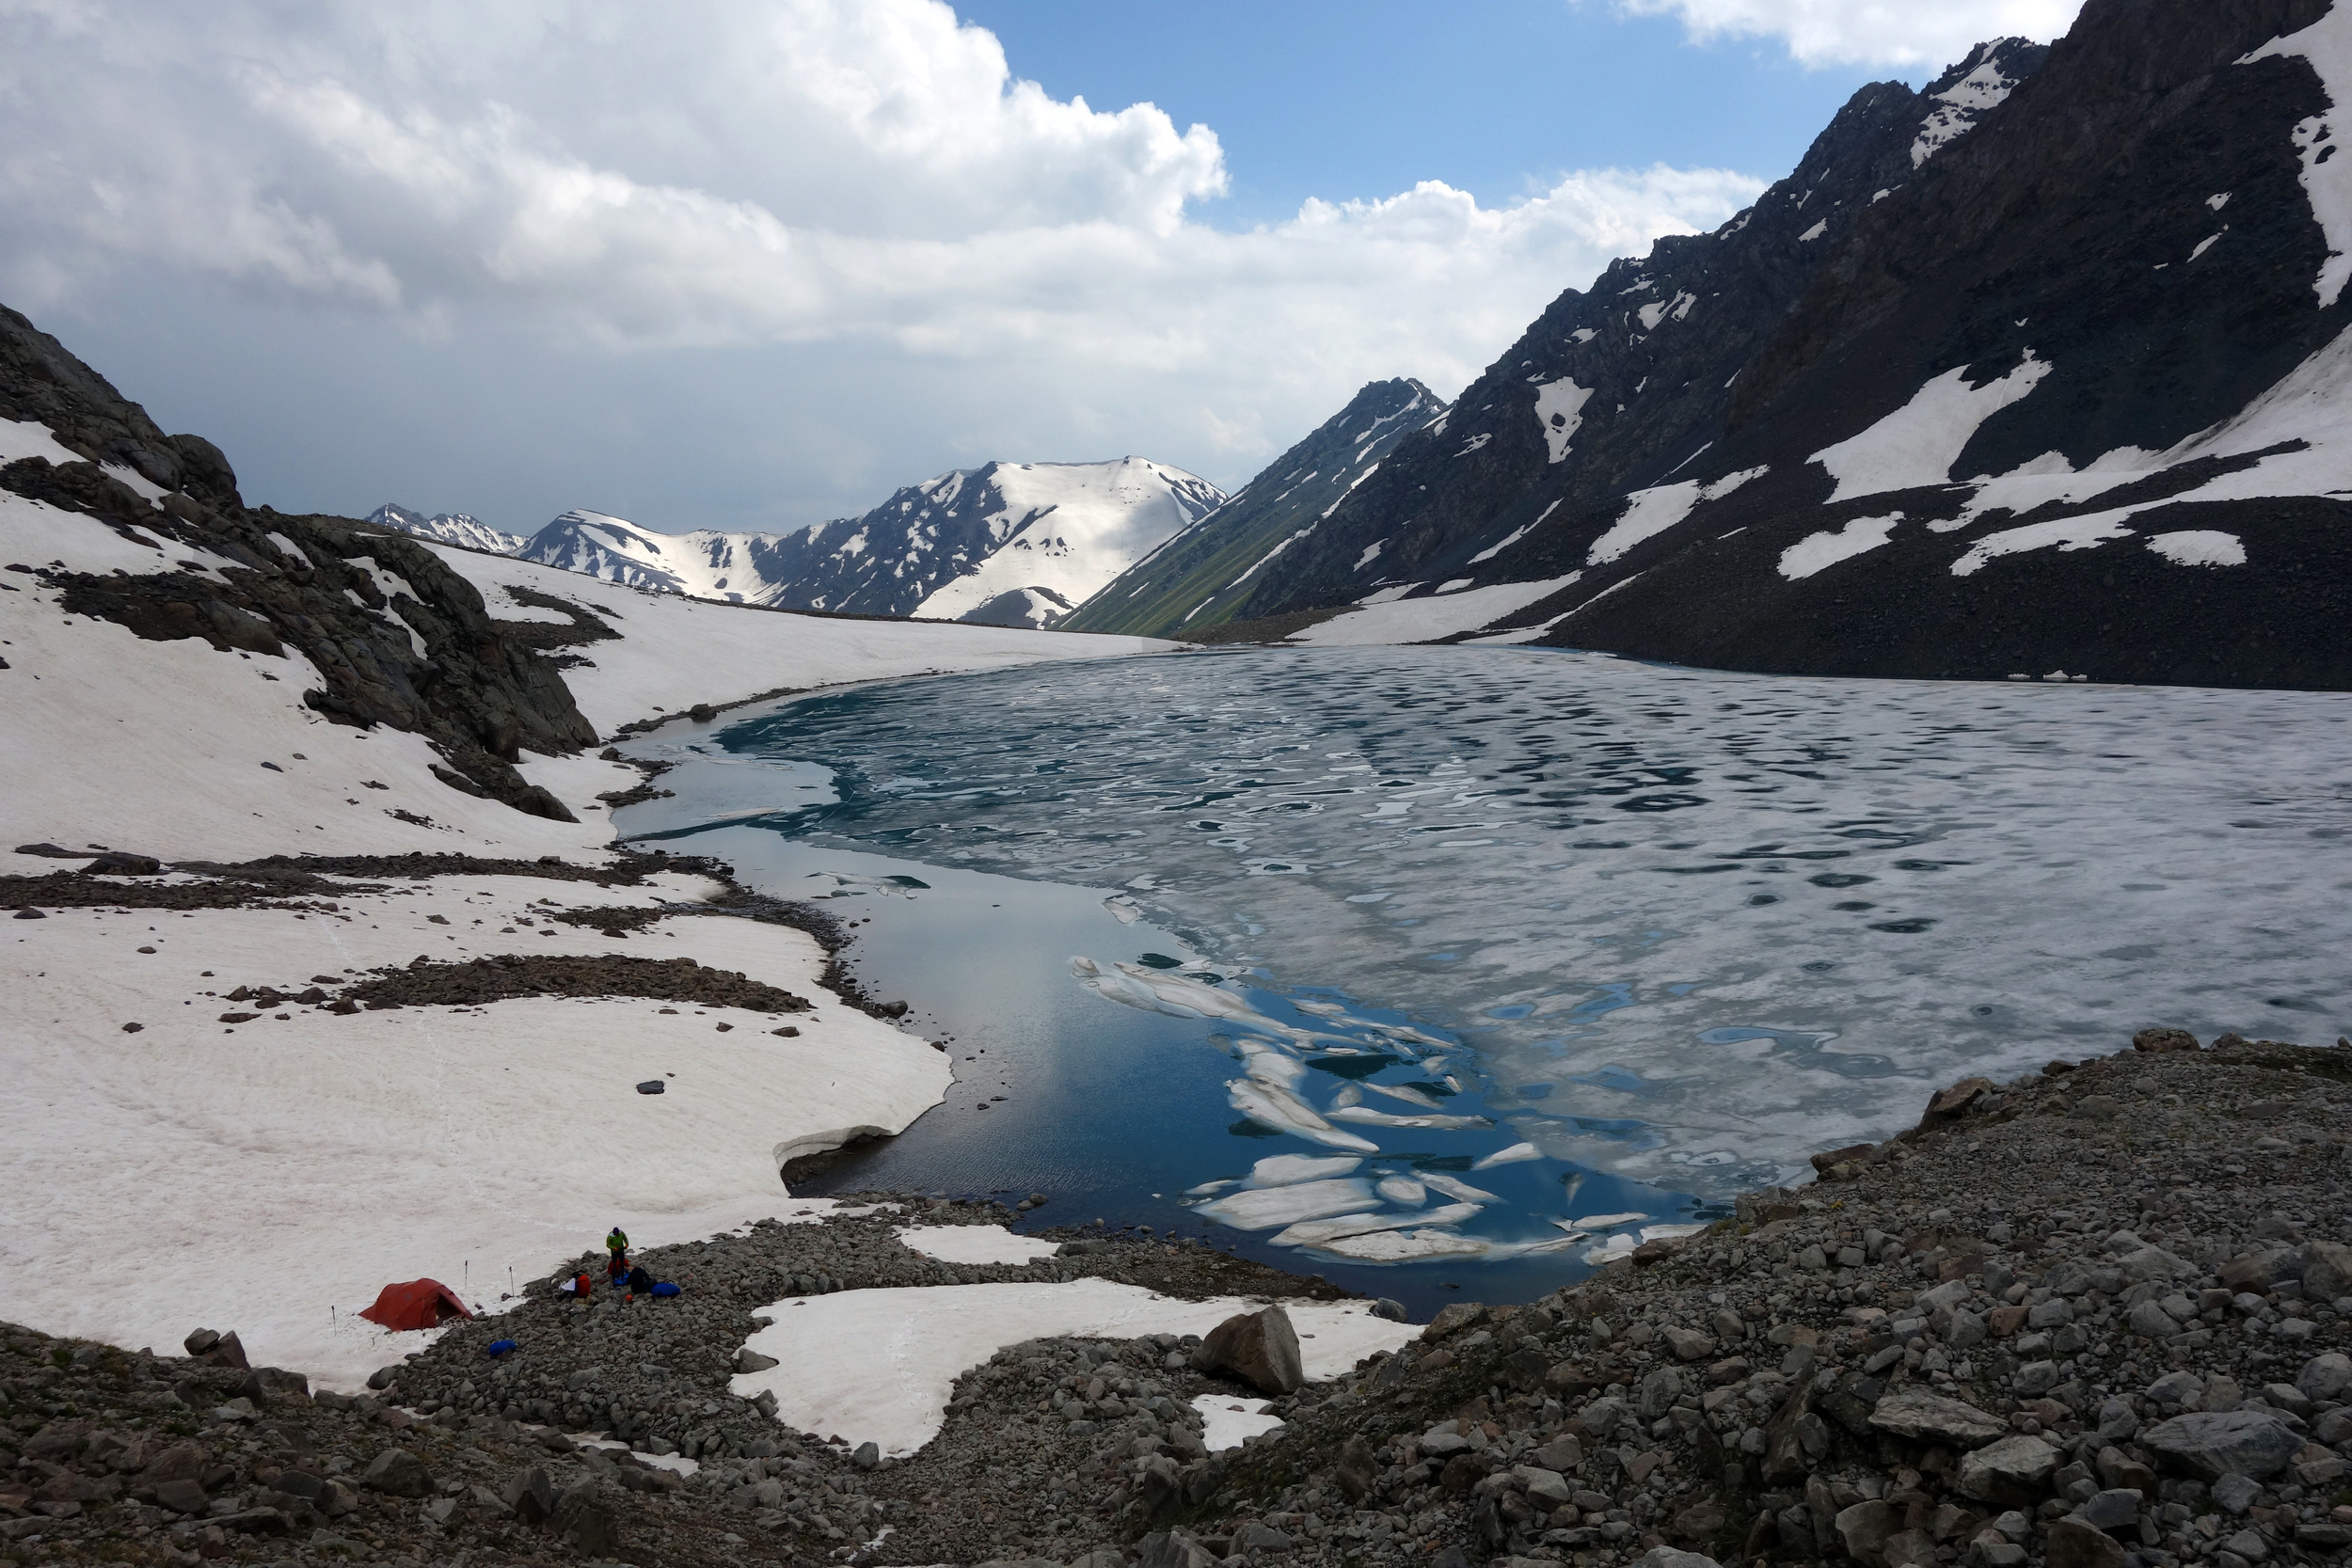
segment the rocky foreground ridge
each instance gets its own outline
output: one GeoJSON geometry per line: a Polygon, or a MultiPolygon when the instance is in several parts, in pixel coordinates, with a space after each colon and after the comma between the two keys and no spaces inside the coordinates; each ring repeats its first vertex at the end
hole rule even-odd
{"type": "Polygon", "coordinates": [[[1937,1093],[1918,1127],[1887,1143],[1823,1153],[1820,1184],[1745,1196],[1735,1219],[1531,1304],[1449,1307],[1408,1349],[1275,1400],[1281,1429],[1207,1453],[1194,1395],[1240,1391],[1231,1365],[1192,1339],[1043,1340],[1009,1347],[959,1381],[939,1437],[903,1461],[786,1429],[725,1390],[756,1310],[800,1295],[869,1287],[1104,1275],[1177,1295],[1331,1293],[1192,1244],[1073,1230],[1082,1244],[1025,1266],[946,1264],[905,1250],[896,1223],[1002,1223],[995,1206],[915,1197],[818,1224],[771,1224],[649,1257],[691,1290],[675,1303],[571,1305],[539,1285],[509,1314],[457,1327],[359,1397],[307,1393],[293,1375],[246,1370],[235,1343],[194,1336],[195,1360],[0,1330],[0,1550],[18,1561],[796,1562],[922,1563],[1043,1559],[1089,1568],[1524,1562],[1857,1561],[1870,1568],[2162,1568],[2344,1561],[2352,1544],[2352,1209],[2346,1162],[2352,1052],[2149,1032],[2136,1051],[1999,1085],[1974,1079],[1937,1093]]]}

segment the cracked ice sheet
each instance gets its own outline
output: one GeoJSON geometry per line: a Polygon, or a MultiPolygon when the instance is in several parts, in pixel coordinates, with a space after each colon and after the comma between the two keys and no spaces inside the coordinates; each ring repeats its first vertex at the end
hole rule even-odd
{"type": "MultiPolygon", "coordinates": [[[[778,1400],[777,1420],[790,1429],[843,1438],[852,1447],[870,1439],[890,1456],[914,1452],[939,1433],[956,1379],[1008,1346],[1045,1337],[1136,1338],[1155,1333],[1205,1335],[1228,1317],[1262,1309],[1265,1303],[1229,1296],[1193,1302],[1160,1296],[1136,1286],[1089,1277],[1066,1283],[1015,1283],[858,1290],[785,1300],[762,1310],[776,1321],[750,1337],[747,1347],[780,1362],[776,1368],[734,1377],[729,1390],[745,1400],[771,1390],[778,1400]]],[[[1282,1303],[1299,1337],[1304,1372],[1311,1383],[1338,1377],[1375,1352],[1394,1350],[1419,1335],[1419,1327],[1372,1317],[1369,1303],[1305,1304],[1282,1303]]]]}
{"type": "Polygon", "coordinates": [[[389,1280],[431,1275],[491,1309],[510,1285],[549,1274],[618,1222],[642,1248],[694,1239],[761,1218],[832,1210],[826,1199],[792,1199],[778,1180],[777,1148],[861,1128],[896,1132],[944,1097],[951,1070],[941,1053],[818,989],[825,955],[802,931],[714,916],[668,920],[617,944],[590,928],[528,931],[557,907],[643,906],[708,891],[702,878],[665,877],[635,889],[514,878],[445,878],[382,895],[337,895],[348,921],[312,911],[51,911],[47,919],[1,927],[0,984],[10,1003],[0,1035],[0,1216],[17,1270],[8,1315],[49,1333],[135,1345],[172,1346],[199,1321],[234,1325],[256,1364],[285,1366],[343,1389],[425,1339],[389,1334],[354,1317],[389,1280]],[[406,963],[421,951],[459,960],[507,951],[589,956],[619,950],[737,971],[812,999],[791,1040],[768,1034],[775,1016],[629,999],[523,998],[474,1009],[417,1006],[343,1016],[292,1006],[231,1026],[217,1021],[228,1003],[202,993],[406,963]],[[641,1097],[633,1085],[658,1076],[668,1092],[641,1097]]]}

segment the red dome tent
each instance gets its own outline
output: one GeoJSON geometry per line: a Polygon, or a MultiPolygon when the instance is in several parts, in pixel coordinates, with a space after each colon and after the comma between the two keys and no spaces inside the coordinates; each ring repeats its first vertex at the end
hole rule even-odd
{"type": "Polygon", "coordinates": [[[448,1287],[431,1278],[385,1286],[373,1305],[358,1315],[393,1331],[434,1328],[454,1318],[471,1319],[473,1315],[448,1287]]]}

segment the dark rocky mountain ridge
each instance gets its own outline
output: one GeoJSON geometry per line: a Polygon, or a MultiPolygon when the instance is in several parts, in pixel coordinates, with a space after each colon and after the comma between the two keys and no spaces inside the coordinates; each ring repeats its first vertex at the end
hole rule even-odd
{"type": "Polygon", "coordinates": [[[306,705],[336,722],[421,733],[448,760],[443,782],[538,816],[573,820],[565,806],[512,767],[523,748],[548,754],[571,752],[596,740],[552,662],[532,647],[527,629],[491,620],[477,591],[421,545],[341,517],[290,515],[246,505],[229,462],[213,443],[190,435],[167,436],[144,411],[21,314],[0,307],[0,420],[44,425],[80,459],[57,464],[35,455],[0,466],[0,487],[54,507],[90,514],[157,556],[152,574],[83,574],[28,562],[10,564],[61,587],[68,611],[119,623],[150,641],[201,639],[225,655],[299,648],[318,669],[323,684],[304,693],[306,705]],[[216,579],[171,556],[168,542],[196,547],[236,563],[216,579]],[[155,502],[126,482],[135,477],[165,492],[155,502]],[[386,593],[385,577],[408,592],[386,593]]]}
{"type": "Polygon", "coordinates": [[[1676,662],[1793,673],[1997,678],[2021,674],[2221,685],[2344,687],[2352,666],[2332,625],[2345,609],[2347,460],[2334,456],[2344,266],[2319,216],[2339,205],[2324,68],[2352,56],[2352,20],[2319,0],[2091,0],[2070,35],[2046,52],[2014,40],[1982,46],[1922,93],[1882,83],[1856,93],[1790,176],[1713,235],[1671,238],[1559,298],[1438,421],[1410,436],[1232,614],[1243,620],[1343,608],[1383,587],[1416,597],[1499,583],[1557,583],[1557,590],[1495,622],[1460,627],[1676,662]],[[1952,134],[1956,95],[1976,110],[1973,125],[1952,134]]]}
{"type": "Polygon", "coordinates": [[[1197,633],[1223,623],[1257,592],[1264,567],[1311,532],[1356,487],[1368,480],[1405,436],[1445,413],[1447,403],[1417,380],[1402,378],[1367,384],[1340,413],[1295,444],[1215,511],[1163,544],[1060,624],[1060,629],[1160,636],[1197,633]]]}

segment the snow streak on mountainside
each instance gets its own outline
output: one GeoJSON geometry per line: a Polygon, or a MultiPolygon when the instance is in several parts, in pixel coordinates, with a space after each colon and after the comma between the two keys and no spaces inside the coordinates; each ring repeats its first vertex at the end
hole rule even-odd
{"type": "Polygon", "coordinates": [[[489,531],[464,515],[425,519],[394,505],[378,509],[372,521],[640,588],[763,606],[1040,627],[1055,622],[1144,554],[1216,508],[1225,498],[1216,486],[1178,468],[1132,457],[1092,464],[992,464],[976,470],[955,470],[901,490],[863,517],[825,522],[800,533],[660,532],[609,515],[580,509],[560,515],[528,540],[489,531]]]}
{"type": "Polygon", "coordinates": [[[2335,110],[2352,94],[2352,8],[2324,0],[2090,0],[2071,35],[2047,51],[2013,39],[1981,46],[1920,94],[1885,83],[1857,92],[1790,175],[1713,235],[1672,238],[1556,301],[1437,423],[1412,435],[1234,610],[1246,620],[1363,605],[1314,634],[1352,641],[1379,620],[1430,636],[1539,641],[1697,664],[1827,673],[2352,687],[2352,651],[2335,632],[2352,599],[2352,172],[2335,156],[2335,110]]]}
{"type": "Polygon", "coordinates": [[[502,554],[518,554],[529,542],[526,537],[495,529],[464,513],[427,515],[393,503],[386,503],[371,514],[365,521],[439,542],[502,554]]]}
{"type": "Polygon", "coordinates": [[[1064,628],[1176,637],[1221,624],[1258,589],[1278,558],[1314,530],[1355,487],[1369,478],[1402,437],[1444,414],[1447,404],[1421,382],[1407,378],[1369,384],[1336,416],[1304,438],[1214,511],[1124,572],[1063,623],[1064,628]]]}

